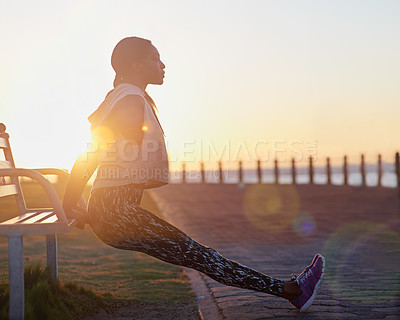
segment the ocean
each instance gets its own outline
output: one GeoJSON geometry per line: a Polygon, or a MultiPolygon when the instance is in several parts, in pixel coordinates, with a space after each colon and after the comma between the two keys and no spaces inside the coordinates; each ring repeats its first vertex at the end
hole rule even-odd
{"type": "MultiPolygon", "coordinates": [[[[382,163],[382,170],[381,185],[385,187],[397,187],[397,179],[394,164],[382,163]]],[[[362,178],[360,170],[360,165],[348,165],[348,185],[359,186],[362,184],[362,178]]],[[[365,164],[366,178],[366,186],[377,186],[378,180],[377,165],[371,164],[365,164]]],[[[343,185],[344,181],[343,166],[331,167],[331,183],[334,185],[343,185]]],[[[253,184],[258,182],[257,171],[254,167],[254,169],[243,169],[242,174],[243,178],[242,182],[246,184],[253,184]]],[[[314,167],[314,184],[320,184],[322,185],[327,183],[327,178],[326,167],[314,167]]],[[[238,170],[223,170],[223,183],[234,184],[239,182],[239,174],[238,170]]],[[[296,169],[296,183],[301,184],[305,184],[309,183],[309,171],[308,167],[300,167],[296,169]]],[[[292,184],[292,177],[291,168],[279,168],[279,184],[292,184]]],[[[261,169],[263,183],[275,183],[274,168],[261,169]]],[[[217,168],[216,170],[205,170],[205,179],[206,183],[219,183],[219,172],[217,168]]],[[[192,170],[186,172],[186,183],[201,183],[201,172],[192,170]]],[[[182,172],[176,171],[171,173],[170,177],[171,183],[182,183],[182,172]]]]}

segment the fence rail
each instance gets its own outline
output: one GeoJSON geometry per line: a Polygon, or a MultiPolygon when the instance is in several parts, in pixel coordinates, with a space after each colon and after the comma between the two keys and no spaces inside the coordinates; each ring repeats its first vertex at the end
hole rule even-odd
{"type": "MultiPolygon", "coordinates": [[[[312,155],[308,159],[308,184],[314,184],[315,182],[316,168],[312,155]]],[[[361,158],[359,173],[361,176],[361,186],[367,186],[367,170],[364,156],[362,153],[361,158]]],[[[342,172],[343,176],[343,185],[349,185],[349,164],[346,154],[343,158],[342,172]]],[[[333,173],[330,156],[326,160],[325,172],[326,176],[326,184],[331,185],[333,173]]],[[[383,166],[382,161],[382,157],[379,153],[377,164],[377,186],[382,186],[383,166]]],[[[292,158],[290,172],[292,184],[298,184],[298,169],[296,165],[295,159],[292,158]]],[[[280,179],[282,175],[280,171],[278,159],[274,159],[273,178],[273,183],[278,184],[280,183],[280,179]]],[[[396,180],[396,184],[400,189],[400,166],[399,153],[396,152],[394,164],[396,180]]],[[[260,160],[257,160],[256,169],[256,183],[263,183],[264,178],[263,171],[260,160]]],[[[220,160],[218,163],[218,174],[217,183],[226,183],[223,172],[223,165],[220,160]]],[[[245,170],[243,170],[242,161],[238,161],[238,176],[237,183],[244,183],[244,174],[245,170]]],[[[203,161],[200,164],[200,183],[207,183],[205,167],[203,161]]],[[[188,181],[187,177],[186,164],[183,162],[181,173],[181,183],[187,183],[188,181]]]]}

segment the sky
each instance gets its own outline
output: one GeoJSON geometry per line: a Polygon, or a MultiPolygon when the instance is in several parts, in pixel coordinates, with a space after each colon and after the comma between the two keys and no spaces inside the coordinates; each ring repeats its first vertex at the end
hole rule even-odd
{"type": "Polygon", "coordinates": [[[276,157],[285,167],[293,157],[302,165],[311,154],[321,165],[329,155],[333,165],[341,164],[344,154],[348,155],[350,162],[359,162],[360,154],[365,154],[367,162],[375,162],[380,152],[384,161],[393,162],[395,152],[400,150],[400,18],[400,1],[336,0],[224,1],[91,0],[79,1],[0,1],[0,121],[7,125],[17,167],[57,167],[70,169],[79,153],[85,149],[90,137],[88,117],[97,107],[111,88],[114,76],[110,63],[111,52],[118,41],[127,36],[138,36],[150,39],[157,48],[166,67],[165,83],[161,86],[148,86],[148,91],[156,102],[164,130],[172,169],[179,168],[182,161],[195,169],[201,160],[206,162],[206,168],[216,168],[216,161],[221,160],[228,166],[235,166],[238,160],[244,161],[246,167],[253,167],[257,159],[262,160],[265,167],[272,167],[276,157]]]}

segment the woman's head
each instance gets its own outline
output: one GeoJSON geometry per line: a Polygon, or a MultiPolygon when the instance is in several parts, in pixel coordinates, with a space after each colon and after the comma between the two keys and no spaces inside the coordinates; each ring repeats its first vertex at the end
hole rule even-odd
{"type": "Polygon", "coordinates": [[[114,86],[124,82],[141,82],[137,84],[145,87],[149,84],[162,84],[165,72],[164,71],[165,65],[161,62],[159,54],[157,50],[149,40],[137,37],[128,37],[121,40],[116,46],[113,51],[111,59],[111,64],[116,73],[114,84],[114,86]]]}

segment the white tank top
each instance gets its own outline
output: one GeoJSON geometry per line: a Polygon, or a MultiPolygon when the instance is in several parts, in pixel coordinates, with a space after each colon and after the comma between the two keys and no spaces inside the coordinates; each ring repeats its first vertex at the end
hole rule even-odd
{"type": "Polygon", "coordinates": [[[133,141],[127,140],[121,134],[107,141],[107,146],[100,155],[96,178],[91,191],[98,188],[118,186],[134,183],[141,183],[145,184],[145,188],[153,188],[168,184],[169,178],[168,157],[163,132],[150,104],[147,100],[143,91],[137,87],[131,84],[124,83],[119,85],[110,93],[99,107],[89,118],[92,124],[91,129],[94,134],[102,130],[101,126],[117,102],[128,95],[138,95],[142,97],[145,104],[144,109],[143,136],[142,144],[139,146],[133,141]]]}

